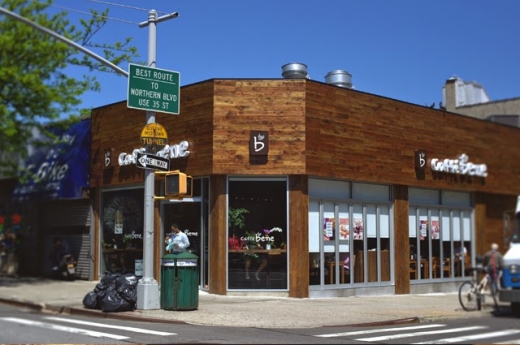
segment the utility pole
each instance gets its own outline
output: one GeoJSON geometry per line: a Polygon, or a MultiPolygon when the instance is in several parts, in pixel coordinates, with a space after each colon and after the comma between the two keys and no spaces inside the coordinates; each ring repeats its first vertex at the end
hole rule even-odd
{"type": "MultiPolygon", "coordinates": [[[[155,174],[153,169],[145,169],[144,178],[144,211],[143,244],[143,277],[138,281],[137,290],[137,309],[160,309],[159,287],[157,282],[153,277],[154,241],[154,192],[155,174]]],[[[149,30],[148,61],[148,67],[156,68],[156,29],[157,23],[170,19],[176,18],[179,14],[175,12],[159,17],[157,16],[157,12],[153,9],[149,11],[148,20],[139,24],[140,28],[148,26],[149,30]]],[[[151,111],[146,111],[146,125],[155,123],[155,112],[151,111]]]]}

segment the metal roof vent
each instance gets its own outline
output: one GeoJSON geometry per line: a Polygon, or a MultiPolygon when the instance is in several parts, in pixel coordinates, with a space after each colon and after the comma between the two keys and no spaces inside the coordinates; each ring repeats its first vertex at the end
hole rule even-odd
{"type": "Polygon", "coordinates": [[[288,79],[303,79],[308,78],[307,69],[307,65],[306,65],[302,63],[289,63],[282,66],[282,74],[283,78],[288,79]]]}
{"type": "Polygon", "coordinates": [[[325,76],[325,81],[326,83],[345,88],[352,88],[352,82],[351,80],[352,76],[347,71],[341,70],[334,70],[330,72],[325,76]]]}

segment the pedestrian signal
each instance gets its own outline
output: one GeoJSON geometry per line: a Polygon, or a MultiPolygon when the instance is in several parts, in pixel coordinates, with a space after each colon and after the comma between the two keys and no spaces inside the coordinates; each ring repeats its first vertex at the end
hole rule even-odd
{"type": "Polygon", "coordinates": [[[193,177],[189,176],[184,173],[177,171],[173,171],[165,173],[164,186],[164,196],[168,198],[177,197],[192,197],[193,193],[193,177]]]}
{"type": "Polygon", "coordinates": [[[179,172],[172,172],[165,175],[165,193],[164,193],[166,197],[176,197],[187,193],[187,177],[185,173],[179,172]]]}

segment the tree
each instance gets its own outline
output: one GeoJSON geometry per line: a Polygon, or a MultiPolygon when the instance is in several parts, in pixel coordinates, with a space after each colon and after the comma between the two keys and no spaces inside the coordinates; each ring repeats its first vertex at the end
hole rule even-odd
{"type": "MultiPolygon", "coordinates": [[[[32,132],[38,130],[51,136],[45,129],[45,125],[65,116],[74,117],[87,111],[78,107],[81,103],[80,96],[87,91],[100,91],[101,88],[92,71],[113,72],[90,57],[80,53],[72,47],[15,19],[5,16],[0,22],[0,105],[0,157],[2,161],[0,168],[0,176],[15,178],[18,174],[19,159],[27,159],[27,146],[31,144],[32,132]],[[65,72],[67,66],[85,66],[85,73],[81,79],[69,78],[65,72]]],[[[78,29],[67,20],[67,12],[63,11],[51,15],[48,9],[55,0],[34,1],[30,0],[0,0],[0,6],[53,31],[85,47],[101,48],[105,59],[116,65],[132,61],[139,57],[136,48],[129,45],[132,38],[126,38],[124,42],[118,42],[111,44],[96,44],[92,40],[95,35],[107,22],[108,9],[102,12],[91,10],[91,18],[80,22],[82,29],[78,29]]]]}

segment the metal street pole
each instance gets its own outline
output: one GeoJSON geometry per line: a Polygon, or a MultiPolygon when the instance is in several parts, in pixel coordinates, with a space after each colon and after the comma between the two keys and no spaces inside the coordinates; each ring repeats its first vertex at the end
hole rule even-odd
{"type": "MultiPolygon", "coordinates": [[[[145,169],[144,176],[144,218],[143,251],[143,277],[138,281],[137,290],[137,309],[160,309],[159,287],[157,282],[153,277],[154,245],[154,189],[155,177],[154,170],[150,169],[145,169]]],[[[156,10],[150,10],[147,21],[140,23],[139,27],[149,26],[148,67],[156,67],[156,29],[157,23],[179,16],[177,12],[172,13],[158,18],[156,10]]],[[[146,124],[150,124],[155,123],[155,112],[146,111],[146,124]]]]}

